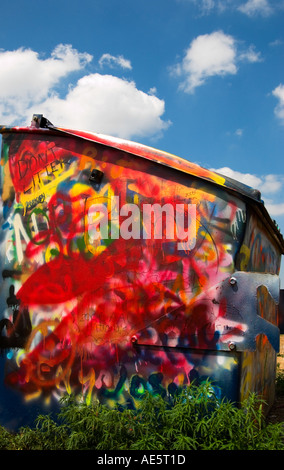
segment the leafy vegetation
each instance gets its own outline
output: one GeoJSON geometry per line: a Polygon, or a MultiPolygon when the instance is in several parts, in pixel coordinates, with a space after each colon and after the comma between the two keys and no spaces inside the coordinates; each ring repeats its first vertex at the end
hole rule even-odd
{"type": "Polygon", "coordinates": [[[279,368],[277,369],[276,378],[276,384],[275,382],[276,388],[276,395],[280,396],[284,396],[284,370],[279,368]]]}
{"type": "MultiPolygon", "coordinates": [[[[191,385],[171,400],[146,393],[141,400],[139,410],[111,409],[97,402],[88,405],[71,396],[65,397],[62,401],[62,406],[55,422],[50,415],[39,415],[36,421],[34,429],[23,427],[16,433],[10,433],[4,427],[0,428],[0,450],[127,450],[284,450],[284,423],[267,423],[263,413],[263,402],[253,394],[239,407],[227,401],[217,399],[209,382],[206,382],[199,386],[191,385]]],[[[283,391],[283,374],[278,374],[278,386],[283,391]]]]}

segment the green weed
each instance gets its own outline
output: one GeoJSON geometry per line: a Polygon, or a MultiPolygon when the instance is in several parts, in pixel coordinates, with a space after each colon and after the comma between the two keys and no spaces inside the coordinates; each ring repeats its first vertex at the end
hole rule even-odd
{"type": "Polygon", "coordinates": [[[209,381],[197,386],[191,385],[171,399],[146,393],[141,400],[139,409],[133,410],[110,409],[96,401],[89,406],[72,396],[67,396],[62,401],[60,411],[55,422],[49,415],[39,415],[33,428],[21,428],[15,435],[0,427],[0,449],[19,450],[139,450],[284,450],[284,423],[267,424],[263,412],[263,401],[253,394],[239,407],[225,400],[219,401],[209,381]]]}

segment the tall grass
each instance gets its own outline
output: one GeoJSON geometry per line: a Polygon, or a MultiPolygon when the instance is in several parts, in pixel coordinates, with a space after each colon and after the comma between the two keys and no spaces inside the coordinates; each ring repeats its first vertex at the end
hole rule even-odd
{"type": "Polygon", "coordinates": [[[268,424],[263,413],[263,402],[253,394],[239,407],[227,401],[217,399],[209,382],[206,382],[199,386],[191,385],[171,400],[146,393],[141,400],[139,410],[128,410],[110,409],[97,402],[88,405],[79,401],[71,395],[63,399],[61,409],[55,422],[49,415],[39,415],[33,428],[23,427],[16,433],[11,433],[0,427],[0,449],[17,450],[157,450],[284,450],[284,423],[268,424]]]}

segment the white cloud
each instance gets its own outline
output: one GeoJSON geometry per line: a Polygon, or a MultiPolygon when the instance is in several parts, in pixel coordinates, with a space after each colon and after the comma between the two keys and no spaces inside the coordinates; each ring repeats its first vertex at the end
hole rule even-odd
{"type": "Polygon", "coordinates": [[[174,72],[179,76],[181,76],[183,81],[181,87],[186,92],[193,93],[196,88],[204,84],[209,77],[215,76],[236,75],[238,68],[238,62],[244,61],[251,62],[255,62],[260,60],[260,54],[255,51],[253,44],[246,50],[238,52],[238,41],[230,35],[226,35],[223,31],[216,31],[210,34],[201,35],[194,39],[188,48],[182,61],[174,68],[174,72]]]}
{"type": "Polygon", "coordinates": [[[279,175],[271,174],[266,175],[262,176],[258,176],[254,174],[248,173],[243,173],[232,169],[228,167],[223,167],[218,169],[212,170],[227,176],[236,180],[253,188],[260,190],[262,193],[269,194],[278,192],[282,187],[284,183],[284,177],[279,175]]]}
{"type": "Polygon", "coordinates": [[[232,169],[228,167],[221,167],[223,168],[215,169],[210,169],[217,172],[234,179],[242,183],[252,187],[258,189],[261,184],[262,180],[258,177],[255,175],[248,173],[242,173],[238,171],[232,169]]]}
{"type": "Polygon", "coordinates": [[[255,47],[254,45],[250,45],[247,50],[244,51],[239,54],[239,60],[242,61],[253,63],[262,61],[261,54],[260,52],[255,51],[255,47]]]}
{"type": "MultiPolygon", "coordinates": [[[[165,109],[165,102],[157,96],[153,96],[153,92],[146,93],[138,89],[133,81],[127,81],[111,75],[92,74],[84,75],[86,66],[93,58],[90,54],[79,52],[70,45],[59,44],[48,58],[40,56],[37,52],[30,49],[20,49],[12,51],[0,51],[0,123],[6,125],[29,125],[33,114],[37,113],[44,114],[54,125],[84,129],[129,138],[136,136],[152,136],[157,135],[171,124],[162,119],[165,109]],[[63,88],[59,96],[60,85],[63,79],[69,79],[71,72],[79,71],[82,77],[75,83],[70,83],[68,91],[62,96],[63,88]]],[[[131,67],[131,63],[121,56],[116,57],[106,54],[101,57],[101,64],[115,64],[125,68],[131,67]]]]}
{"type": "Polygon", "coordinates": [[[209,76],[219,75],[234,74],[237,72],[237,68],[235,64],[236,55],[235,40],[230,36],[225,34],[221,31],[217,31],[210,34],[201,35],[194,39],[187,50],[184,58],[181,63],[177,66],[176,70],[178,74],[184,76],[184,80],[182,87],[185,91],[190,93],[194,91],[196,87],[202,85],[209,76]]]}
{"type": "Polygon", "coordinates": [[[135,83],[110,75],[102,75],[97,73],[83,76],[63,99],[55,95],[48,98],[39,105],[39,109],[47,116],[50,121],[59,126],[76,128],[128,138],[134,135],[155,135],[166,129],[170,123],[163,121],[161,117],[165,110],[165,104],[163,100],[137,89],[135,83]]]}
{"type": "MultiPolygon", "coordinates": [[[[197,1],[199,4],[199,6],[204,14],[205,13],[211,12],[212,8],[213,10],[215,6],[215,1],[213,0],[199,0],[199,3],[198,0],[197,1]]],[[[193,0],[194,3],[196,3],[196,0],[193,0]]]]}
{"type": "Polygon", "coordinates": [[[92,55],[85,53],[80,53],[68,45],[59,44],[54,50],[49,58],[45,59],[40,57],[38,53],[30,49],[20,49],[12,51],[0,51],[0,115],[1,119],[8,118],[8,121],[23,113],[25,108],[32,103],[40,100],[46,97],[51,89],[58,84],[61,79],[67,76],[72,72],[80,70],[84,68],[86,64],[92,60],[92,55]]]}
{"type": "Polygon", "coordinates": [[[275,217],[284,215],[284,203],[271,203],[268,201],[266,201],[265,205],[270,215],[275,217]]]}
{"type": "Polygon", "coordinates": [[[275,113],[282,123],[284,124],[284,85],[282,84],[279,85],[279,86],[274,89],[272,93],[279,101],[275,109],[275,113]]]}
{"type": "Polygon", "coordinates": [[[265,17],[270,15],[274,12],[277,7],[277,4],[273,5],[274,1],[266,0],[182,0],[194,4],[198,8],[202,15],[206,15],[210,14],[214,12],[222,13],[226,11],[230,8],[232,11],[237,10],[242,13],[250,17],[258,15],[265,17]]]}
{"type": "Polygon", "coordinates": [[[269,43],[269,46],[274,47],[275,47],[279,46],[283,44],[283,41],[281,39],[277,39],[269,43]]]}
{"type": "Polygon", "coordinates": [[[227,9],[227,8],[234,0],[186,0],[188,1],[195,4],[199,9],[200,10],[202,15],[204,15],[209,14],[215,10],[219,12],[222,12],[227,9]]]}
{"type": "Polygon", "coordinates": [[[117,66],[122,67],[122,68],[131,70],[132,69],[131,62],[127,59],[125,59],[122,55],[116,56],[114,56],[108,53],[104,53],[99,60],[99,64],[102,68],[104,65],[108,65],[110,67],[117,66]]]}
{"type": "Polygon", "coordinates": [[[234,134],[239,137],[242,137],[244,131],[242,130],[244,129],[239,128],[237,129],[236,130],[234,134]]]}
{"type": "Polygon", "coordinates": [[[251,17],[260,14],[258,15],[265,16],[269,16],[274,11],[267,0],[248,0],[247,2],[243,4],[238,7],[238,10],[247,15],[251,17]]]}
{"type": "Polygon", "coordinates": [[[157,94],[157,90],[156,87],[151,87],[149,91],[148,90],[148,94],[152,95],[156,95],[157,94]]]}
{"type": "Polygon", "coordinates": [[[284,181],[283,176],[276,175],[272,174],[268,174],[263,177],[261,177],[261,183],[259,187],[260,191],[264,194],[272,194],[276,193],[282,189],[284,181]]]}
{"type": "Polygon", "coordinates": [[[260,191],[263,199],[265,203],[265,206],[272,217],[284,215],[284,202],[281,201],[284,200],[284,175],[274,175],[276,174],[261,175],[261,176],[253,174],[247,173],[243,173],[232,169],[228,167],[224,167],[216,169],[210,169],[221,174],[229,177],[244,184],[260,191]]]}

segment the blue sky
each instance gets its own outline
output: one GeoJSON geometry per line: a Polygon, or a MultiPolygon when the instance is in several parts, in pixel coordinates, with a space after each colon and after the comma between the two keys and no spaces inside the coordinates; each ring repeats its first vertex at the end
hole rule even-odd
{"type": "Polygon", "coordinates": [[[126,138],[159,148],[209,168],[213,168],[261,190],[263,198],[270,213],[284,234],[284,170],[283,166],[284,104],[284,0],[48,0],[44,2],[15,0],[12,5],[6,2],[1,7],[0,50],[0,125],[29,125],[33,113],[42,113],[55,125],[99,132],[126,138]]]}

